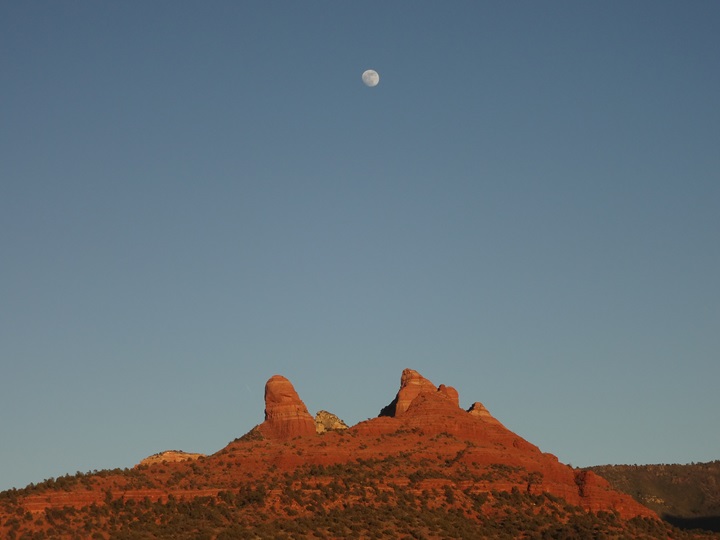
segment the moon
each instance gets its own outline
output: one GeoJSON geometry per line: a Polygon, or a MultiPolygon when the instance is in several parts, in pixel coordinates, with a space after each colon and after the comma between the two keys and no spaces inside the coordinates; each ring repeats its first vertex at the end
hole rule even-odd
{"type": "Polygon", "coordinates": [[[370,69],[363,72],[362,76],[362,80],[365,85],[369,87],[374,87],[378,85],[380,79],[379,74],[374,70],[370,69]]]}

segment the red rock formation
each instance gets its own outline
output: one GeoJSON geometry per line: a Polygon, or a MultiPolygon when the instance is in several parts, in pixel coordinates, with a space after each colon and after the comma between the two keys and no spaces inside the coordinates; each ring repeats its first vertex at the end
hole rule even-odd
{"type": "Polygon", "coordinates": [[[265,388],[265,421],[257,428],[266,438],[277,439],[289,439],[299,436],[316,435],[315,421],[298,395],[290,381],[281,375],[275,375],[267,381],[265,388]]]}
{"type": "MultiPolygon", "coordinates": [[[[460,493],[486,494],[511,490],[534,494],[549,493],[562,498],[570,504],[594,511],[616,511],[624,519],[640,516],[658,518],[654,513],[628,496],[612,490],[608,482],[591,472],[576,470],[559,462],[556,457],[541,450],[503,426],[477,401],[468,411],[460,409],[457,390],[443,385],[438,388],[416,371],[405,369],[401,378],[401,386],[393,403],[384,409],[384,415],[358,424],[346,430],[327,431],[321,436],[316,435],[316,423],[289,381],[278,375],[271,377],[265,386],[265,421],[249,434],[230,443],[225,449],[199,460],[162,460],[134,470],[132,474],[113,472],[81,479],[72,484],[36,489],[15,497],[23,510],[40,515],[50,508],[101,506],[115,499],[165,501],[171,498],[216,497],[220,491],[237,488],[254,479],[283,475],[303,466],[357,463],[361,458],[370,463],[392,458],[394,465],[383,472],[381,488],[396,485],[409,486],[412,471],[431,473],[414,488],[420,491],[448,487],[460,493]]],[[[12,521],[0,504],[0,537],[5,537],[12,521]]],[[[265,510],[270,516],[274,510],[271,495],[265,510]]],[[[36,522],[23,520],[29,527],[36,522]]]]}
{"type": "Polygon", "coordinates": [[[608,481],[591,471],[577,470],[574,473],[580,499],[586,508],[596,511],[605,509],[610,507],[618,511],[621,515],[628,516],[638,513],[642,510],[645,513],[640,515],[654,516],[650,510],[640,505],[628,496],[614,491],[608,481]]]}
{"type": "Polygon", "coordinates": [[[467,410],[470,414],[486,422],[496,424],[500,424],[500,422],[492,416],[482,403],[476,402],[467,410]]]}
{"type": "Polygon", "coordinates": [[[438,388],[430,381],[414,370],[410,369],[406,369],[402,372],[401,379],[401,386],[394,400],[389,405],[382,409],[380,416],[387,416],[398,417],[403,415],[418,396],[422,394],[436,394],[458,407],[459,407],[459,400],[458,393],[454,388],[443,385],[438,388]]]}
{"type": "Polygon", "coordinates": [[[362,422],[349,430],[362,435],[377,437],[394,433],[410,431],[422,439],[446,435],[472,444],[463,451],[465,461],[471,464],[501,465],[525,471],[527,485],[521,486],[517,477],[489,483],[487,489],[509,490],[514,487],[523,488],[529,492],[549,492],[562,497],[571,503],[593,511],[604,510],[616,510],[625,518],[636,516],[657,517],[652,511],[636,502],[629,496],[613,491],[605,480],[591,473],[581,473],[559,462],[555,456],[543,452],[537,447],[506,428],[478,401],[467,411],[459,408],[457,390],[443,385],[437,388],[415,370],[405,369],[401,378],[401,387],[394,401],[381,412],[381,417],[362,422]]]}
{"type": "Polygon", "coordinates": [[[452,387],[441,384],[438,388],[439,394],[443,396],[447,399],[451,401],[455,406],[459,408],[459,395],[456,389],[452,387]]]}

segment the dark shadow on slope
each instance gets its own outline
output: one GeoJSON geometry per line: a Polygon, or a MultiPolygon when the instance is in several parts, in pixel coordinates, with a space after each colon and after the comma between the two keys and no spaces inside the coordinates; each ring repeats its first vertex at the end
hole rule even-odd
{"type": "Polygon", "coordinates": [[[684,530],[701,529],[708,531],[720,532],[720,516],[705,516],[692,518],[675,516],[663,514],[661,518],[674,526],[684,530]]]}
{"type": "Polygon", "coordinates": [[[398,401],[398,396],[396,396],[391,403],[381,409],[379,417],[395,417],[395,414],[398,401]]]}

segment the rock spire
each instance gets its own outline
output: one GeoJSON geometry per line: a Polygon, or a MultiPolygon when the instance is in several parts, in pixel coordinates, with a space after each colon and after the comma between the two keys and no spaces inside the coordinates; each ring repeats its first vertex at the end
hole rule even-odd
{"type": "Polygon", "coordinates": [[[406,369],[402,371],[400,389],[392,402],[381,410],[380,416],[400,417],[407,411],[413,401],[421,394],[428,394],[437,396],[447,400],[459,408],[459,398],[458,393],[454,388],[442,384],[437,388],[432,382],[424,377],[417,371],[410,369],[406,369]]]}
{"type": "Polygon", "coordinates": [[[298,436],[315,435],[316,431],[315,421],[298,395],[293,386],[287,378],[279,375],[274,375],[267,382],[265,388],[265,421],[257,428],[265,437],[276,439],[290,439],[298,436]]]}

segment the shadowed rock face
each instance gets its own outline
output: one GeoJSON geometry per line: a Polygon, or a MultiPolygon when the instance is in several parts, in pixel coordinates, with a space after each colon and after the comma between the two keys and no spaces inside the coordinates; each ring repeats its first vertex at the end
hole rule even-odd
{"type": "Polygon", "coordinates": [[[265,421],[257,428],[265,437],[275,439],[290,439],[298,436],[315,435],[316,431],[315,422],[289,380],[279,375],[275,375],[267,381],[265,388],[265,421]]]}

